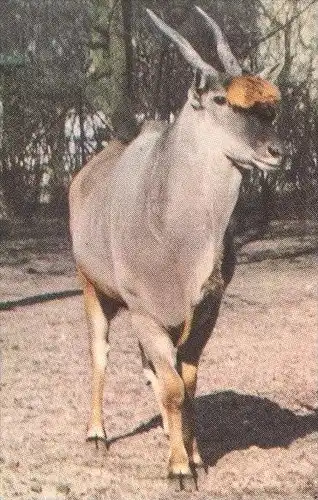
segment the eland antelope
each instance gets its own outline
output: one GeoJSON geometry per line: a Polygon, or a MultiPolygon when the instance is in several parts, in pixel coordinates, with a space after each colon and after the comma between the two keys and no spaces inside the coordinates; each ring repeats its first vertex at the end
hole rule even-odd
{"type": "Polygon", "coordinates": [[[227,226],[238,197],[243,170],[255,167],[267,171],[275,169],[281,162],[282,150],[272,124],[279,97],[278,88],[262,77],[243,73],[218,25],[200,9],[196,8],[215,37],[218,54],[226,72],[221,73],[205,62],[185,38],[148,10],[151,20],[177,47],[195,71],[195,78],[183,108],[173,124],[149,123],[129,145],[115,141],[88,163],[74,179],[70,189],[70,224],[75,260],[83,283],[85,307],[89,323],[92,366],[92,406],[87,435],[88,440],[106,440],[102,412],[104,374],[109,348],[108,330],[111,320],[122,307],[130,312],[131,326],[140,345],[145,375],[152,386],[161,411],[164,430],[169,436],[168,472],[170,477],[190,476],[202,462],[195,437],[193,400],[195,395],[199,359],[216,321],[222,295],[233,274],[235,261],[227,226]]]}

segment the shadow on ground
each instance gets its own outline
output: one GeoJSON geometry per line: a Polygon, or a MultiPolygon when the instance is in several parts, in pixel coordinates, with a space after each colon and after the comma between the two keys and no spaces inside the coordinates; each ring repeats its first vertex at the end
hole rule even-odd
{"type": "MultiPolygon", "coordinates": [[[[262,448],[287,447],[296,439],[318,431],[318,414],[317,410],[307,415],[298,415],[290,410],[283,408],[268,399],[255,396],[240,394],[233,391],[224,391],[204,396],[198,397],[195,402],[196,409],[197,433],[198,443],[202,457],[207,465],[214,465],[221,457],[234,450],[246,449],[253,445],[262,448]]],[[[161,417],[155,416],[154,418],[125,434],[111,438],[108,442],[109,446],[115,442],[150,430],[161,425],[161,417]]]]}
{"type": "Polygon", "coordinates": [[[233,450],[246,449],[254,445],[261,448],[287,447],[296,439],[318,431],[318,415],[317,411],[304,416],[296,414],[290,410],[283,408],[268,399],[255,396],[240,394],[233,391],[225,391],[197,398],[196,402],[198,442],[202,456],[207,464],[213,465],[223,456],[233,450]]]}

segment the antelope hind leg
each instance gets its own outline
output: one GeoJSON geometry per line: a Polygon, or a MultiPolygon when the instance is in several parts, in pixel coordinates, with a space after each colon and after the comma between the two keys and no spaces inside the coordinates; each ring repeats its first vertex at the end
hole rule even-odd
{"type": "Polygon", "coordinates": [[[186,392],[183,419],[184,425],[183,423],[184,440],[189,458],[190,464],[195,467],[203,467],[204,464],[199,451],[195,434],[195,421],[194,400],[197,382],[197,377],[198,363],[193,363],[181,362],[179,369],[182,378],[185,386],[185,394],[186,392]]]}
{"type": "Polygon", "coordinates": [[[197,467],[204,467],[204,463],[200,455],[195,434],[195,422],[194,401],[197,383],[197,372],[200,358],[202,351],[211,335],[217,319],[221,301],[222,293],[218,292],[210,292],[195,309],[190,333],[185,343],[180,346],[178,350],[178,370],[184,383],[185,388],[184,423],[184,440],[189,457],[190,463],[197,467]]]}

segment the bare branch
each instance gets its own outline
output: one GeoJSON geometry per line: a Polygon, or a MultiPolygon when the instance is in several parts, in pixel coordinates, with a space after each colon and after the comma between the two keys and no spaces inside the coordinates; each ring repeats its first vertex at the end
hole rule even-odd
{"type": "Polygon", "coordinates": [[[272,14],[268,11],[264,5],[261,0],[257,0],[257,2],[262,11],[263,15],[273,23],[274,23],[278,26],[276,27],[281,27],[283,26],[281,22],[272,14]]]}
{"type": "Polygon", "coordinates": [[[251,51],[258,47],[259,45],[273,36],[280,31],[285,29],[289,26],[306,11],[314,4],[318,1],[318,0],[311,0],[306,6],[294,15],[284,24],[279,23],[279,26],[268,33],[262,37],[255,43],[251,49],[251,51]]]}
{"type": "Polygon", "coordinates": [[[275,11],[275,14],[270,13],[269,11],[264,5],[261,0],[257,0],[257,2],[259,6],[263,12],[264,16],[272,22],[276,24],[281,26],[283,25],[277,18],[278,16],[284,9],[289,2],[289,0],[285,0],[285,2],[281,4],[279,8],[275,11]]]}

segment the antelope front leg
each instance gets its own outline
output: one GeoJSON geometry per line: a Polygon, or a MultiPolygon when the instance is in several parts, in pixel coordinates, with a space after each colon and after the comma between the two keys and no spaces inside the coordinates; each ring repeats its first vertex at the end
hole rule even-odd
{"type": "Polygon", "coordinates": [[[186,340],[178,349],[178,370],[183,380],[186,394],[184,409],[184,439],[191,463],[196,466],[202,466],[204,465],[199,452],[195,435],[195,427],[194,400],[197,382],[197,373],[199,361],[202,351],[212,333],[218,315],[222,294],[219,292],[213,292],[208,294],[196,308],[194,312],[190,333],[186,340]]]}
{"type": "Polygon", "coordinates": [[[204,465],[198,449],[197,441],[195,437],[195,423],[194,400],[196,390],[198,363],[191,363],[182,361],[179,370],[184,383],[186,396],[183,415],[184,423],[183,431],[184,433],[184,440],[190,462],[193,466],[201,467],[204,465]]]}
{"type": "Polygon", "coordinates": [[[185,476],[192,476],[188,456],[183,439],[183,419],[182,414],[185,395],[184,384],[176,369],[176,361],[175,350],[168,333],[151,318],[138,314],[132,314],[132,323],[147,358],[153,364],[157,378],[162,407],[166,416],[167,425],[169,432],[169,447],[168,474],[170,478],[176,477],[181,478],[185,476]]]}
{"type": "Polygon", "coordinates": [[[162,419],[162,423],[164,432],[167,437],[169,436],[169,430],[167,416],[165,408],[163,407],[161,393],[158,378],[155,372],[153,367],[145,355],[144,351],[139,341],[139,346],[141,354],[143,370],[144,374],[147,384],[151,385],[154,392],[155,397],[159,407],[162,419]]]}
{"type": "Polygon", "coordinates": [[[108,333],[108,322],[97,296],[95,289],[89,282],[84,283],[84,303],[89,325],[89,339],[92,368],[91,407],[91,413],[87,431],[87,441],[95,441],[96,445],[100,441],[106,442],[106,434],[104,429],[102,409],[103,401],[104,378],[107,361],[109,346],[107,337],[108,333]]]}

